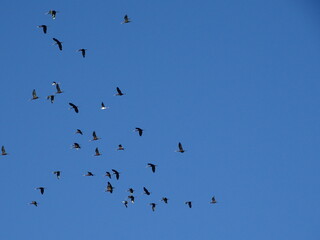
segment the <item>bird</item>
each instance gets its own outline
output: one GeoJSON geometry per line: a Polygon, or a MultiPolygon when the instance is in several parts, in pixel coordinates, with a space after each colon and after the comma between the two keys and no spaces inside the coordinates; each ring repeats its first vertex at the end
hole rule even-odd
{"type": "Polygon", "coordinates": [[[161,201],[162,201],[166,204],[167,204],[169,199],[166,197],[162,197],[161,201]]]}
{"type": "Polygon", "coordinates": [[[150,203],[151,207],[152,207],[152,211],[155,211],[155,208],[157,204],[155,203],[150,203]]]}
{"type": "Polygon", "coordinates": [[[117,180],[119,180],[120,173],[118,171],[114,169],[112,169],[113,173],[116,177],[117,180]]]}
{"type": "Polygon", "coordinates": [[[131,203],[134,204],[135,198],[133,195],[129,195],[128,198],[129,200],[130,198],[131,203]]]}
{"type": "Polygon", "coordinates": [[[50,100],[51,103],[54,103],[54,100],[55,96],[53,95],[49,95],[48,97],[47,95],[47,100],[50,100]]]}
{"type": "Polygon", "coordinates": [[[37,187],[36,190],[40,190],[40,192],[43,196],[44,192],[44,189],[46,188],[42,187],[37,187]]]}
{"type": "Polygon", "coordinates": [[[58,180],[59,178],[60,180],[61,171],[54,171],[53,174],[55,174],[58,180]]]}
{"type": "Polygon", "coordinates": [[[118,150],[125,150],[123,146],[120,144],[119,143],[117,151],[118,150]]]}
{"type": "Polygon", "coordinates": [[[216,204],[218,202],[214,199],[216,198],[213,196],[210,203],[212,204],[216,204]]]}
{"type": "Polygon", "coordinates": [[[51,38],[55,41],[56,46],[57,44],[61,52],[62,50],[62,42],[55,38],[51,38]]]}
{"type": "Polygon", "coordinates": [[[131,193],[132,195],[134,191],[134,189],[133,188],[129,188],[127,191],[131,193]]]}
{"type": "Polygon", "coordinates": [[[74,143],[72,146],[72,148],[78,149],[77,150],[81,148],[79,144],[78,143],[74,143]]]}
{"type": "Polygon", "coordinates": [[[70,110],[71,109],[73,108],[76,113],[80,113],[79,112],[78,106],[74,105],[73,103],[69,103],[70,107],[71,106],[70,110]]]}
{"type": "Polygon", "coordinates": [[[103,102],[101,104],[101,110],[105,110],[105,109],[109,108],[108,106],[107,108],[103,102]]]}
{"type": "Polygon", "coordinates": [[[157,165],[150,163],[149,164],[148,162],[147,167],[151,167],[153,173],[155,173],[156,167],[157,165]]]}
{"type": "Polygon", "coordinates": [[[106,188],[106,192],[114,193],[113,192],[114,187],[112,186],[110,182],[109,181],[106,188]]]}
{"type": "Polygon", "coordinates": [[[30,100],[35,100],[39,98],[36,93],[36,91],[37,90],[33,89],[32,94],[32,99],[30,100]]]}
{"type": "Polygon", "coordinates": [[[37,208],[38,204],[37,201],[33,201],[31,202],[30,203],[30,204],[36,206],[37,208]]]}
{"type": "Polygon", "coordinates": [[[89,141],[95,141],[100,139],[101,138],[97,137],[96,133],[94,130],[92,134],[93,135],[93,139],[89,141]]]}
{"type": "Polygon", "coordinates": [[[125,200],[123,201],[122,202],[127,209],[128,205],[128,201],[125,200]]]}
{"type": "Polygon", "coordinates": [[[105,174],[105,176],[109,177],[111,179],[112,176],[110,172],[107,171],[105,174]]]}
{"type": "Polygon", "coordinates": [[[139,136],[142,136],[144,130],[140,128],[136,127],[135,130],[135,131],[139,133],[139,136]]]}
{"type": "Polygon", "coordinates": [[[124,22],[123,20],[122,24],[128,23],[132,22],[131,21],[127,15],[124,16],[124,22]]]}
{"type": "Polygon", "coordinates": [[[188,201],[184,203],[186,204],[190,207],[188,208],[192,208],[192,202],[191,201],[188,201]]]}
{"type": "Polygon", "coordinates": [[[2,146],[1,149],[1,155],[4,156],[9,154],[7,153],[4,146],[2,146]]]}
{"type": "Polygon", "coordinates": [[[79,129],[77,129],[75,133],[76,134],[84,135],[83,134],[83,132],[79,129]]]}
{"type": "Polygon", "coordinates": [[[38,28],[42,28],[44,34],[48,33],[47,32],[47,25],[39,25],[38,28]]]}
{"type": "Polygon", "coordinates": [[[143,186],[144,194],[148,195],[152,194],[144,187],[143,186]]]}
{"type": "Polygon", "coordinates": [[[56,18],[56,13],[59,11],[54,10],[50,10],[45,14],[49,14],[53,17],[51,18],[54,19],[56,18]]]}
{"type": "Polygon", "coordinates": [[[178,145],[179,150],[175,151],[177,152],[184,153],[185,151],[182,146],[181,142],[179,142],[178,145]]]}
{"type": "Polygon", "coordinates": [[[63,91],[62,92],[58,83],[54,84],[56,85],[56,90],[57,90],[56,94],[60,94],[64,92],[63,91]]]}
{"type": "Polygon", "coordinates": [[[57,84],[61,84],[54,81],[52,83],[53,86],[57,84]]]}
{"type": "Polygon", "coordinates": [[[87,174],[83,175],[84,176],[94,176],[94,174],[92,172],[88,171],[87,174]]]}
{"type": "Polygon", "coordinates": [[[77,50],[82,53],[83,58],[85,58],[86,52],[87,49],[82,49],[84,48],[77,50]]]}
{"type": "Polygon", "coordinates": [[[125,95],[124,94],[124,92],[123,94],[119,87],[116,88],[117,94],[114,95],[119,96],[125,95]]]}
{"type": "Polygon", "coordinates": [[[99,151],[98,146],[95,150],[95,155],[93,156],[98,156],[102,155],[99,151]]]}

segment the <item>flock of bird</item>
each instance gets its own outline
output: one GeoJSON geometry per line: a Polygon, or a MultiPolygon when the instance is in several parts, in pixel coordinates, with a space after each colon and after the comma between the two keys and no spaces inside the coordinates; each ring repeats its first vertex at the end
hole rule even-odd
{"type": "MultiPolygon", "coordinates": [[[[129,188],[127,191],[131,194],[127,197],[127,200],[122,201],[123,205],[127,208],[129,203],[128,200],[133,204],[135,202],[135,198],[134,194],[135,190],[133,188],[129,188]]],[[[60,87],[59,83],[53,81],[52,85],[56,86],[56,93],[46,97],[52,103],[54,103],[55,97],[58,94],[62,94],[63,92],[60,87]]],[[[112,179],[113,174],[118,181],[120,177],[120,172],[112,168],[111,172],[107,171],[104,175],[110,179],[112,179]]],[[[114,192],[114,188],[112,184],[108,181],[105,191],[112,194],[114,192]]],[[[62,42],[55,38],[52,38],[54,42],[58,47],[61,52],[63,48],[62,42]]],[[[70,108],[74,110],[75,113],[79,113],[79,107],[74,104],[70,102],[69,104],[70,108]]],[[[157,165],[152,163],[148,163],[146,167],[150,167],[152,172],[155,173],[157,165]]],[[[58,11],[54,10],[51,10],[46,13],[51,15],[52,19],[55,19],[58,11]]],[[[91,141],[96,141],[102,139],[97,136],[96,131],[93,131],[91,141]]],[[[175,151],[183,154],[185,151],[180,141],[178,144],[178,150],[175,151]]],[[[137,127],[133,130],[136,131],[141,138],[143,134],[144,129],[137,127]]],[[[33,89],[32,94],[32,98],[29,100],[35,100],[39,99],[35,89],[33,89]]],[[[42,28],[44,34],[47,34],[48,29],[47,25],[39,25],[38,28],[42,28]]],[[[82,55],[83,58],[85,58],[87,49],[82,48],[78,50],[82,55]]],[[[115,96],[123,96],[124,94],[117,86],[115,96]]],[[[78,150],[82,148],[79,143],[75,142],[71,147],[78,150]]],[[[9,155],[3,145],[1,148],[1,155],[4,156],[9,155]]],[[[126,14],[122,23],[120,24],[130,23],[131,21],[126,14]]],[[[57,176],[55,177],[59,180],[61,176],[61,171],[54,171],[53,174],[57,176]]],[[[43,195],[45,191],[45,187],[37,187],[36,190],[39,190],[41,195],[43,195]]],[[[149,204],[153,212],[155,210],[157,203],[153,202],[149,204]]],[[[150,196],[151,192],[145,187],[143,187],[143,193],[150,196]]],[[[98,156],[102,155],[96,146],[94,156],[98,156]]],[[[161,201],[166,204],[168,204],[168,197],[162,197],[161,201]]],[[[185,204],[190,208],[192,208],[192,201],[185,201],[185,204]]],[[[119,143],[117,150],[122,151],[126,149],[119,143]]],[[[210,202],[212,204],[218,203],[213,195],[210,202]]],[[[92,172],[88,171],[88,172],[82,176],[95,176],[92,172]]],[[[38,202],[36,201],[31,201],[30,204],[38,207],[38,202]]],[[[102,101],[101,106],[101,110],[108,109],[102,101]]],[[[75,133],[78,134],[83,135],[83,132],[78,128],[75,133]]]]}

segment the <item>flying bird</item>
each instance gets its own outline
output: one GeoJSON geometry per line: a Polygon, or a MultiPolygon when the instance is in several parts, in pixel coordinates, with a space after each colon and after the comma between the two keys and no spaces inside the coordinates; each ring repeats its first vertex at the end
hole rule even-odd
{"type": "Polygon", "coordinates": [[[80,134],[83,135],[83,133],[80,129],[76,129],[78,130],[74,133],[76,134],[80,134]]]}
{"type": "Polygon", "coordinates": [[[79,144],[78,143],[74,143],[72,146],[72,148],[78,149],[77,150],[81,148],[79,144]]]}
{"type": "Polygon", "coordinates": [[[133,195],[129,195],[128,198],[129,200],[130,198],[131,203],[134,204],[135,198],[133,195]]]}
{"type": "Polygon", "coordinates": [[[114,95],[119,96],[125,95],[124,94],[124,92],[123,94],[119,87],[116,88],[117,93],[114,95]]]}
{"type": "Polygon", "coordinates": [[[54,81],[52,83],[53,86],[57,84],[61,84],[54,81]]]}
{"type": "Polygon", "coordinates": [[[116,177],[117,180],[119,180],[120,173],[118,171],[114,169],[112,169],[113,173],[116,177]]]}
{"type": "Polygon", "coordinates": [[[61,52],[62,50],[62,42],[55,38],[51,38],[55,41],[55,45],[59,45],[58,46],[61,52]]]}
{"type": "Polygon", "coordinates": [[[98,146],[95,150],[95,155],[93,156],[98,156],[102,155],[99,151],[98,146]]]}
{"type": "Polygon", "coordinates": [[[216,204],[218,202],[214,199],[216,198],[213,196],[210,203],[212,204],[216,204]]]}
{"type": "Polygon", "coordinates": [[[103,102],[101,104],[101,110],[105,110],[105,109],[109,108],[108,106],[107,108],[103,102]]]}
{"type": "Polygon", "coordinates": [[[127,191],[131,193],[132,195],[134,191],[134,189],[133,188],[129,188],[127,191]]]}
{"type": "Polygon", "coordinates": [[[40,190],[40,192],[43,196],[44,192],[44,189],[46,188],[42,187],[37,187],[36,190],[40,190]]]}
{"type": "Polygon", "coordinates": [[[107,171],[105,174],[105,176],[109,177],[111,179],[112,176],[110,172],[107,171]]]}
{"type": "Polygon", "coordinates": [[[107,185],[106,192],[114,193],[113,192],[114,188],[109,181],[107,185]]]}
{"type": "Polygon", "coordinates": [[[47,32],[47,26],[45,25],[39,25],[38,28],[42,28],[44,34],[48,33],[47,32]]]}
{"type": "Polygon", "coordinates": [[[100,139],[102,138],[97,137],[96,133],[94,130],[92,134],[93,135],[93,139],[89,141],[95,141],[100,139]]]}
{"type": "Polygon", "coordinates": [[[124,147],[120,144],[119,143],[117,151],[118,150],[124,150],[124,147]]]}
{"type": "Polygon", "coordinates": [[[1,155],[4,156],[9,154],[7,153],[4,146],[2,146],[1,149],[1,155]]]}
{"type": "Polygon", "coordinates": [[[142,136],[144,130],[140,128],[136,127],[135,130],[135,131],[139,133],[139,136],[142,136]]]}
{"type": "Polygon", "coordinates": [[[144,194],[148,195],[152,194],[144,187],[143,186],[144,194]]]}
{"type": "Polygon", "coordinates": [[[147,167],[151,167],[153,173],[155,173],[156,167],[157,165],[150,163],[149,164],[148,162],[147,167]]]}
{"type": "Polygon", "coordinates": [[[169,199],[165,197],[162,197],[161,201],[162,201],[166,204],[167,204],[169,199]]]}
{"type": "Polygon", "coordinates": [[[186,204],[190,207],[188,208],[192,208],[192,202],[191,201],[188,201],[184,203],[186,204]]]}
{"type": "Polygon", "coordinates": [[[55,174],[58,180],[59,178],[60,180],[61,171],[54,171],[53,174],[55,174]]]}
{"type": "Polygon", "coordinates": [[[128,205],[128,201],[125,200],[123,201],[122,202],[127,209],[128,205]]]}
{"type": "Polygon", "coordinates": [[[83,58],[85,58],[86,52],[87,49],[82,49],[84,48],[77,50],[82,53],[83,58]]]}
{"type": "Polygon", "coordinates": [[[54,10],[50,10],[45,14],[49,14],[53,17],[51,18],[54,19],[56,18],[56,15],[58,11],[54,10]]]}
{"type": "Polygon", "coordinates": [[[54,84],[56,85],[56,90],[57,90],[56,94],[60,94],[64,92],[63,91],[62,92],[58,83],[54,84]]]}
{"type": "Polygon", "coordinates": [[[132,22],[131,21],[127,15],[124,16],[124,22],[123,20],[122,24],[128,23],[132,22]]]}
{"type": "Polygon", "coordinates": [[[83,175],[84,176],[94,176],[94,174],[92,172],[88,171],[87,174],[83,175]]]}
{"type": "Polygon", "coordinates": [[[155,203],[150,203],[151,207],[152,207],[152,211],[155,211],[155,208],[157,204],[155,203]]]}
{"type": "Polygon", "coordinates": [[[39,98],[36,93],[36,91],[37,90],[33,89],[32,94],[32,99],[30,100],[35,100],[39,98]]]}
{"type": "Polygon", "coordinates": [[[179,150],[175,151],[177,152],[184,153],[185,151],[182,146],[181,142],[179,142],[178,145],[179,150]]]}
{"type": "Polygon", "coordinates": [[[47,95],[47,100],[50,100],[51,103],[54,103],[55,96],[53,95],[49,95],[48,97],[47,95]]]}
{"type": "Polygon", "coordinates": [[[79,113],[79,111],[78,106],[74,105],[73,103],[69,103],[69,105],[72,107],[69,109],[75,109],[73,110],[77,113],[79,113]]]}
{"type": "Polygon", "coordinates": [[[36,206],[37,208],[38,204],[37,201],[33,201],[31,202],[30,203],[30,204],[36,206]]]}

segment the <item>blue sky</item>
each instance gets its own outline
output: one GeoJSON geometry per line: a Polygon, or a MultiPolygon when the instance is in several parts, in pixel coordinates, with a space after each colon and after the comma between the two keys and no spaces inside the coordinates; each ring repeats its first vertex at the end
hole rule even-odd
{"type": "Polygon", "coordinates": [[[320,43],[320,5],[315,1],[290,0],[270,1],[238,1],[234,0],[220,1],[177,1],[51,1],[31,2],[2,0],[0,17],[2,29],[1,45],[0,144],[5,146],[9,155],[0,157],[0,179],[1,197],[0,238],[8,240],[19,239],[132,239],[319,239],[320,195],[319,157],[320,43]],[[121,202],[129,195],[126,191],[130,186],[135,189],[136,203],[126,209],[121,202]],[[45,98],[55,92],[52,81],[59,82],[64,93],[57,96],[53,105],[45,98]],[[121,174],[119,181],[103,178],[104,172],[116,168],[121,174]],[[63,42],[63,52],[53,45],[53,36],[63,42]],[[113,194],[103,192],[109,180],[115,188],[113,194]],[[51,9],[59,11],[55,20],[44,14],[51,9]],[[69,109],[69,101],[79,106],[79,115],[69,109]],[[90,143],[92,131],[96,131],[101,140],[90,143]],[[179,141],[187,151],[182,154],[175,152],[179,141]],[[32,89],[36,89],[39,99],[30,102],[32,89]],[[158,166],[155,174],[145,165],[150,162],[158,166]],[[46,36],[37,26],[43,24],[49,25],[46,36]],[[87,57],[83,59],[77,49],[87,48],[87,57]],[[70,149],[74,141],[82,145],[82,150],[70,149]],[[121,24],[126,13],[133,21],[128,24],[121,24]],[[53,174],[55,170],[62,170],[61,180],[57,180],[53,174]],[[141,138],[134,130],[136,126],[145,130],[141,138]],[[35,188],[41,186],[46,187],[45,195],[41,195],[35,188]],[[164,195],[170,199],[168,206],[159,201],[164,195]],[[124,92],[124,96],[114,96],[117,86],[124,92]],[[150,197],[142,194],[144,185],[151,191],[150,197]],[[92,156],[97,146],[103,155],[99,157],[92,156]],[[209,204],[213,194],[219,202],[215,205],[209,204]],[[151,211],[150,202],[157,202],[156,212],[151,211]],[[100,106],[102,101],[111,108],[101,111],[100,106]],[[91,171],[97,176],[84,178],[86,171],[91,171]],[[28,204],[34,199],[40,204],[37,208],[28,204]],[[189,209],[183,202],[193,201],[193,208],[189,209]],[[120,152],[115,149],[121,143],[126,149],[120,152]],[[73,134],[78,128],[84,132],[83,136],[73,134]]]}

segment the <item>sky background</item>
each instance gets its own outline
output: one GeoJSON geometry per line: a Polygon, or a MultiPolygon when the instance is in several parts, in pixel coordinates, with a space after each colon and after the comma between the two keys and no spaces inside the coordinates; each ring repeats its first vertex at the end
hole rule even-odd
{"type": "Polygon", "coordinates": [[[40,1],[17,1],[1,0],[1,44],[0,145],[4,145],[9,155],[0,157],[0,186],[1,192],[0,239],[8,240],[23,239],[98,239],[221,239],[225,240],[242,239],[309,239],[320,239],[320,176],[319,171],[320,105],[320,2],[309,0],[239,0],[105,1],[46,0],[40,1]],[[108,180],[103,174],[113,168],[121,172],[120,180],[110,180],[115,189],[113,194],[104,192],[108,180]],[[121,202],[129,195],[126,191],[130,186],[135,189],[136,202],[126,209],[121,202]],[[59,82],[64,93],[57,96],[53,105],[45,97],[55,92],[53,81],[59,82]],[[63,42],[63,52],[53,45],[53,36],[63,42]],[[51,9],[59,11],[55,20],[44,13],[51,9]],[[79,115],[69,109],[69,101],[79,106],[79,115]],[[154,174],[145,165],[150,162],[159,166],[154,174]],[[179,141],[187,151],[183,154],[175,152],[179,141]],[[49,32],[45,35],[36,25],[47,24],[49,32]],[[101,140],[89,143],[94,129],[101,140]],[[32,89],[36,89],[39,99],[30,102],[32,89]],[[83,60],[78,48],[87,48],[87,56],[83,60]],[[128,24],[121,24],[126,13],[133,21],[128,24]],[[79,151],[70,148],[76,141],[83,147],[79,151]],[[60,181],[51,173],[56,170],[62,170],[60,181]],[[136,126],[145,130],[141,138],[134,130],[136,126]],[[114,96],[117,86],[124,92],[124,96],[114,96]],[[151,191],[150,197],[142,194],[144,185],[151,191]],[[92,156],[97,146],[103,155],[99,157],[92,156]],[[41,195],[35,187],[46,187],[45,195],[41,195]],[[170,199],[167,205],[159,201],[164,195],[170,199]],[[151,211],[150,202],[157,202],[156,212],[151,211]],[[101,111],[100,106],[102,101],[111,108],[101,111]],[[86,171],[91,171],[97,176],[84,178],[86,171]],[[183,202],[193,201],[193,208],[189,209],[183,202]],[[218,203],[213,205],[209,203],[214,194],[218,203]],[[116,151],[118,144],[122,144],[126,151],[116,151]],[[84,132],[83,136],[74,134],[77,128],[84,132]],[[38,208],[28,204],[34,200],[39,203],[38,208]]]}

